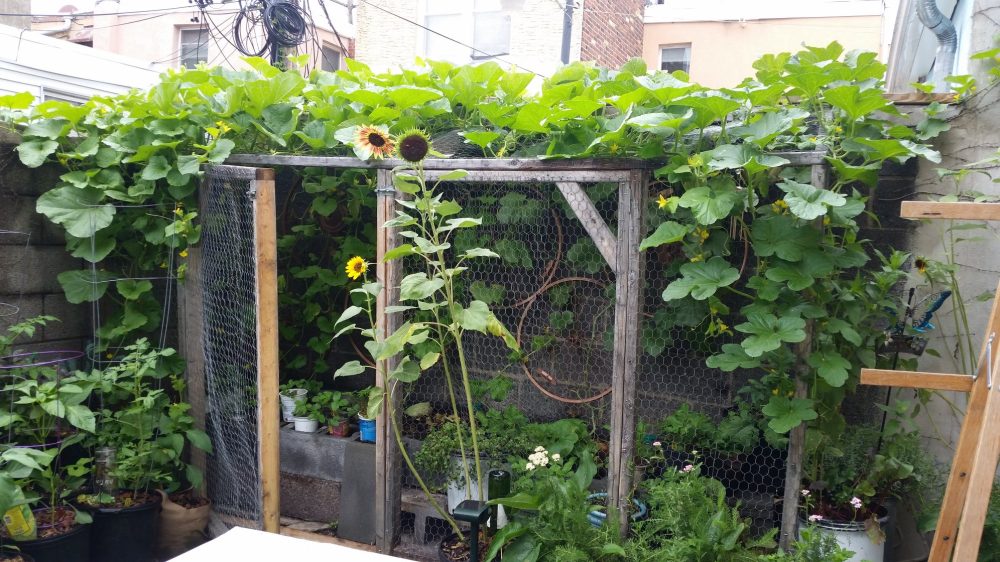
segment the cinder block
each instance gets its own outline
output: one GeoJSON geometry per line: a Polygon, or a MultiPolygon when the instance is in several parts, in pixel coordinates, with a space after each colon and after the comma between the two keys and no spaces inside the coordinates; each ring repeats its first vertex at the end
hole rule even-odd
{"type": "Polygon", "coordinates": [[[89,304],[73,305],[65,299],[64,293],[61,291],[57,293],[43,295],[44,314],[56,317],[60,321],[49,323],[44,330],[44,339],[49,340],[72,339],[87,339],[92,335],[89,321],[91,312],[89,304]]]}
{"type": "Polygon", "coordinates": [[[54,187],[65,170],[56,165],[47,164],[35,169],[25,167],[20,161],[14,146],[8,145],[0,145],[0,193],[11,194],[37,196],[54,187]]]}
{"type": "Polygon", "coordinates": [[[311,521],[330,522],[340,520],[340,494],[341,486],[339,482],[282,472],[280,480],[280,510],[282,515],[311,521]]]}
{"type": "Polygon", "coordinates": [[[350,439],[334,437],[323,433],[310,433],[298,432],[286,428],[280,431],[281,472],[315,478],[340,481],[343,477],[344,449],[350,439]]]}
{"type": "Polygon", "coordinates": [[[32,244],[38,245],[44,238],[44,217],[35,211],[35,205],[36,199],[32,197],[15,195],[0,198],[0,246],[18,246],[22,247],[32,244]]]}
{"type": "MultiPolygon", "coordinates": [[[[4,333],[10,326],[26,319],[44,314],[42,295],[14,295],[0,294],[0,333],[4,333]]],[[[44,340],[44,336],[40,330],[32,340],[24,339],[21,343],[44,340]]]]}
{"type": "Polygon", "coordinates": [[[82,268],[82,261],[69,255],[63,247],[53,246],[31,246],[24,248],[11,246],[0,248],[0,294],[26,294],[59,293],[62,289],[56,277],[64,271],[82,268]]]}

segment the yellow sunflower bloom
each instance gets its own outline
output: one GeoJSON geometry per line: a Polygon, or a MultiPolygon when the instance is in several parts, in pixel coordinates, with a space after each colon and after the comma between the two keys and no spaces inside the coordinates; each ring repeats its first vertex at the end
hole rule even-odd
{"type": "Polygon", "coordinates": [[[372,158],[381,159],[392,155],[395,150],[395,144],[392,138],[387,131],[373,125],[369,125],[360,127],[357,132],[356,145],[370,152],[372,158]]]}
{"type": "Polygon", "coordinates": [[[356,280],[362,276],[367,270],[368,264],[360,256],[355,256],[348,261],[345,269],[348,276],[351,280],[356,280]]]}

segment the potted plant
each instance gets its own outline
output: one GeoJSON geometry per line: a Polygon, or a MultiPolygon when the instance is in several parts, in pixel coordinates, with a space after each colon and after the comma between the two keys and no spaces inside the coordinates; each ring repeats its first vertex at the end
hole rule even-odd
{"type": "Polygon", "coordinates": [[[281,384],[279,388],[279,395],[284,421],[292,421],[292,419],[297,402],[306,400],[310,390],[315,394],[319,391],[320,386],[317,381],[302,379],[293,379],[281,384]]]}
{"type": "Polygon", "coordinates": [[[891,500],[920,480],[920,473],[913,468],[922,455],[918,433],[898,430],[893,425],[883,432],[874,426],[856,426],[845,429],[835,441],[825,443],[807,456],[805,467],[808,483],[801,492],[802,516],[800,526],[810,524],[821,532],[834,536],[839,545],[856,553],[851,561],[881,562],[884,558],[885,527],[892,524],[891,500]]]}
{"type": "Polygon", "coordinates": [[[208,523],[212,506],[211,501],[196,494],[193,489],[189,489],[169,494],[160,489],[161,501],[161,510],[159,523],[158,544],[157,550],[162,559],[168,559],[176,556],[188,550],[198,543],[204,540],[204,531],[208,523]]]}
{"type": "Polygon", "coordinates": [[[19,336],[31,337],[37,327],[46,325],[55,318],[42,316],[12,325],[0,337],[0,367],[6,383],[2,390],[10,401],[8,410],[0,416],[0,427],[13,441],[0,447],[0,513],[4,521],[0,535],[14,540],[19,551],[41,562],[68,560],[89,560],[90,516],[69,506],[68,501],[87,480],[90,458],[69,459],[66,451],[80,442],[87,433],[95,431],[95,416],[87,406],[93,387],[90,382],[63,370],[63,354],[54,359],[44,353],[37,356],[15,353],[14,344],[19,336]]]}
{"type": "Polygon", "coordinates": [[[101,421],[93,443],[101,453],[98,468],[104,476],[93,493],[78,497],[78,503],[94,515],[93,558],[104,561],[151,561],[156,543],[157,521],[161,498],[156,489],[173,492],[185,487],[184,479],[192,486],[200,485],[201,473],[182,459],[187,444],[211,453],[211,444],[206,434],[194,427],[194,420],[188,413],[190,405],[175,399],[167,388],[180,395],[185,389],[175,351],[171,348],[155,349],[143,338],[125,348],[125,356],[103,370],[93,370],[90,376],[101,389],[104,406],[100,412],[101,421]]]}
{"type": "Polygon", "coordinates": [[[36,562],[34,557],[22,552],[15,546],[6,545],[4,546],[0,546],[0,562],[36,562]]]}
{"type": "Polygon", "coordinates": [[[328,434],[338,437],[347,437],[350,433],[350,417],[354,403],[351,393],[338,391],[325,391],[316,396],[315,401],[320,409],[328,434]]]}
{"type": "Polygon", "coordinates": [[[374,443],[376,439],[376,423],[375,418],[378,410],[372,411],[371,397],[375,387],[369,387],[360,390],[355,393],[357,400],[357,412],[359,423],[360,440],[364,442],[374,443]]]}
{"type": "Polygon", "coordinates": [[[312,400],[304,399],[296,402],[292,417],[295,431],[307,433],[315,433],[319,427],[319,423],[322,418],[322,414],[320,409],[312,400]]]}

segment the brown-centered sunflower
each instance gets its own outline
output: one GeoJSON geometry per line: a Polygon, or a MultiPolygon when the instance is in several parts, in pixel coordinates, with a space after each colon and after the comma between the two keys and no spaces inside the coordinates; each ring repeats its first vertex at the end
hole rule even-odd
{"type": "Polygon", "coordinates": [[[417,129],[413,129],[406,132],[398,137],[398,146],[397,151],[400,157],[410,162],[415,163],[422,161],[429,153],[431,149],[431,143],[427,136],[423,131],[417,129]]]}
{"type": "Polygon", "coordinates": [[[349,278],[353,280],[356,280],[362,276],[367,270],[368,265],[362,257],[358,256],[354,256],[346,264],[345,270],[349,278]]]}
{"type": "Polygon", "coordinates": [[[388,132],[374,125],[367,125],[359,128],[357,134],[356,144],[370,153],[372,158],[381,159],[389,156],[395,151],[395,144],[388,132]]]}

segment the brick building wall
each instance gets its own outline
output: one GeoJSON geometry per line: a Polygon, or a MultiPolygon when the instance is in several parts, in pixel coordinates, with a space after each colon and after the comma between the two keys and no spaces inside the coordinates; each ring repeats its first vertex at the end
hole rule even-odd
{"type": "Polygon", "coordinates": [[[10,325],[38,315],[51,315],[60,319],[38,331],[28,344],[17,346],[25,351],[48,349],[80,349],[90,333],[89,306],[71,305],[66,300],[56,276],[63,271],[82,268],[84,262],[69,255],[65,248],[65,240],[60,228],[35,211],[36,198],[56,184],[60,171],[46,166],[35,169],[24,167],[20,162],[14,149],[19,141],[18,137],[0,131],[0,331],[5,331],[10,325]]]}
{"type": "Polygon", "coordinates": [[[644,0],[585,0],[583,4],[582,39],[580,50],[580,59],[586,61],[596,61],[599,65],[611,68],[618,68],[630,59],[642,56],[644,0]]]}

